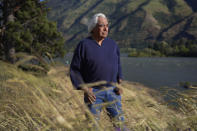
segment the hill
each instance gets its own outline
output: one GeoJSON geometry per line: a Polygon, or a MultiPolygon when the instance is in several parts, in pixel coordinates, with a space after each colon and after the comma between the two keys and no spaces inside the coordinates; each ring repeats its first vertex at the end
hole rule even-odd
{"type": "MultiPolygon", "coordinates": [[[[71,131],[80,130],[91,130],[92,124],[95,123],[93,117],[89,112],[83,102],[83,93],[80,91],[74,90],[68,76],[68,67],[60,65],[52,66],[47,75],[41,76],[37,76],[33,75],[29,72],[25,72],[13,65],[0,61],[0,104],[1,102],[0,111],[0,130],[73,130],[71,131]]],[[[149,130],[165,131],[180,130],[197,130],[197,110],[196,99],[194,90],[191,90],[190,94],[184,94],[183,97],[177,97],[176,101],[178,105],[176,111],[172,109],[169,105],[162,101],[162,96],[161,94],[146,87],[138,83],[135,83],[124,81],[120,87],[123,89],[122,101],[127,127],[136,131],[149,130]]],[[[99,128],[102,130],[112,130],[112,125],[104,110],[102,115],[99,128]]]]}
{"type": "Polygon", "coordinates": [[[180,41],[178,40],[186,41],[191,40],[195,43],[197,40],[197,17],[195,0],[138,0],[136,1],[130,0],[71,0],[73,1],[66,0],[49,0],[48,5],[51,9],[50,13],[48,14],[48,18],[52,20],[57,22],[59,30],[64,33],[64,36],[66,40],[66,45],[69,49],[73,47],[83,38],[87,35],[87,29],[86,27],[88,19],[94,14],[99,12],[103,12],[108,16],[110,24],[110,37],[116,40],[120,47],[124,48],[132,47],[143,48],[147,47],[153,43],[161,41],[165,41],[173,44],[174,41],[180,41]]]}

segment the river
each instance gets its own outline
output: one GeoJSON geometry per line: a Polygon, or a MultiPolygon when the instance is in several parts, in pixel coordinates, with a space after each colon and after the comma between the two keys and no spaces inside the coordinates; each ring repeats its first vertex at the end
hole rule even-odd
{"type": "Polygon", "coordinates": [[[121,57],[122,67],[123,72],[125,80],[137,82],[141,83],[149,87],[156,89],[163,87],[181,88],[180,86],[180,82],[189,82],[192,84],[197,84],[197,58],[174,57],[166,57],[160,58],[162,57],[150,58],[148,57],[144,58],[128,57],[121,57]]]}

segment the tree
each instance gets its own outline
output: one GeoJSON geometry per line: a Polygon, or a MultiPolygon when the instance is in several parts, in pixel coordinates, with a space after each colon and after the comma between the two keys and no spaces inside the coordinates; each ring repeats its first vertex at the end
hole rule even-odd
{"type": "Polygon", "coordinates": [[[15,51],[18,52],[24,52],[37,56],[41,60],[44,56],[48,56],[45,54],[49,54],[53,57],[63,56],[65,52],[63,47],[64,43],[64,40],[61,33],[57,31],[56,24],[56,23],[48,21],[47,16],[48,9],[46,7],[45,2],[40,2],[40,0],[1,0],[1,9],[3,16],[2,14],[1,24],[2,22],[1,29],[1,42],[4,49],[4,55],[6,56],[6,60],[7,60],[13,63],[15,62],[15,51]]]}
{"type": "Polygon", "coordinates": [[[8,23],[14,22],[15,21],[14,12],[17,5],[17,4],[21,2],[21,1],[4,0],[1,0],[0,6],[1,10],[1,20],[2,20],[1,22],[3,26],[1,26],[1,46],[4,50],[5,54],[7,60],[13,63],[14,63],[16,59],[15,59],[14,55],[15,56],[14,40],[12,39],[8,39],[7,35],[6,35],[5,31],[7,28],[8,23]]]}
{"type": "Polygon", "coordinates": [[[196,58],[197,54],[197,44],[190,44],[189,47],[190,52],[190,56],[195,56],[196,58]]]}
{"type": "Polygon", "coordinates": [[[189,49],[184,45],[180,45],[179,48],[181,57],[182,56],[188,56],[189,52],[189,49]]]}

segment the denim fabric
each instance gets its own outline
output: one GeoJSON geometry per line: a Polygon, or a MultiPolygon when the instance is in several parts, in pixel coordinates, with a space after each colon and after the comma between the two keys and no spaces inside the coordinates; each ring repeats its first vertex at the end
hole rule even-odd
{"type": "Polygon", "coordinates": [[[116,95],[114,91],[113,91],[115,87],[108,87],[104,88],[93,88],[93,93],[94,93],[96,97],[96,101],[92,104],[90,104],[87,97],[84,98],[85,103],[89,106],[88,107],[93,114],[94,114],[96,119],[100,119],[100,114],[102,107],[105,107],[107,111],[109,114],[110,118],[111,118],[118,121],[124,121],[123,113],[122,110],[121,99],[121,95],[116,95]]]}

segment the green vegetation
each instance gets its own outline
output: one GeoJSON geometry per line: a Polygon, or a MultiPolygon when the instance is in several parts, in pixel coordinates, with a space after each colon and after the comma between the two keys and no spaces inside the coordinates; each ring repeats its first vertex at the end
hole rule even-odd
{"type": "Polygon", "coordinates": [[[130,57],[160,57],[165,56],[158,51],[156,51],[154,50],[149,48],[139,49],[138,50],[134,48],[132,49],[131,49],[130,53],[127,55],[130,57]]]}
{"type": "Polygon", "coordinates": [[[157,51],[159,51],[166,56],[176,56],[191,57],[196,57],[197,55],[197,44],[192,41],[186,41],[184,44],[184,39],[182,39],[176,43],[172,44],[168,44],[167,42],[163,41],[161,43],[157,43],[153,45],[153,49],[157,51]]]}
{"type": "MultiPolygon", "coordinates": [[[[68,68],[65,67],[59,64],[55,66],[51,66],[49,72],[43,76],[36,76],[29,72],[25,72],[19,69],[14,65],[0,61],[0,104],[1,102],[0,111],[0,130],[69,130],[73,131],[82,129],[86,131],[94,130],[93,126],[95,122],[93,117],[84,104],[83,99],[83,92],[76,90],[74,90],[68,76],[68,68]]],[[[137,83],[134,83],[123,81],[122,85],[116,85],[123,89],[123,94],[122,99],[123,109],[126,119],[125,123],[128,128],[136,131],[149,130],[155,130],[159,131],[168,130],[172,131],[181,130],[190,130],[192,131],[197,129],[197,110],[195,89],[190,89],[186,92],[172,93],[175,91],[165,89],[162,94],[145,87],[137,83]],[[172,102],[175,102],[177,106],[175,106],[168,104],[162,100],[162,96],[167,94],[173,97],[172,102]]],[[[104,110],[101,115],[101,119],[99,122],[99,130],[113,130],[112,124],[104,110]]]]}
{"type": "Polygon", "coordinates": [[[169,44],[164,41],[151,45],[150,44],[148,48],[139,49],[133,48],[125,49],[127,50],[123,49],[122,48],[121,52],[125,52],[129,54],[128,56],[131,57],[155,57],[153,56],[162,57],[176,56],[189,57],[197,57],[197,44],[192,41],[186,41],[186,43],[184,43],[184,38],[177,42],[179,43],[169,44]]]}
{"type": "Polygon", "coordinates": [[[192,89],[197,89],[197,85],[193,85],[189,82],[188,81],[186,82],[180,82],[179,85],[183,87],[189,89],[187,88],[192,89]]]}
{"type": "Polygon", "coordinates": [[[124,8],[123,6],[124,11],[126,11],[126,13],[129,13],[137,9],[140,4],[146,1],[147,0],[139,0],[137,1],[129,1],[125,6],[124,8]]]}
{"type": "Polygon", "coordinates": [[[157,0],[151,0],[148,5],[144,6],[143,8],[148,12],[152,14],[155,12],[160,11],[167,14],[170,12],[168,12],[168,8],[164,3],[163,5],[163,1],[157,0]]]}
{"type": "Polygon", "coordinates": [[[4,58],[9,61],[14,63],[16,60],[15,52],[25,52],[31,55],[37,56],[40,59],[49,55],[52,57],[63,56],[65,52],[63,48],[64,44],[64,40],[60,32],[57,31],[56,23],[48,21],[47,16],[48,9],[46,7],[46,3],[42,2],[38,0],[20,0],[16,1],[8,0],[1,0],[1,14],[2,19],[0,20],[1,24],[0,26],[1,31],[0,38],[1,51],[0,52],[1,58],[5,57],[4,58]]]}

